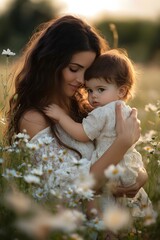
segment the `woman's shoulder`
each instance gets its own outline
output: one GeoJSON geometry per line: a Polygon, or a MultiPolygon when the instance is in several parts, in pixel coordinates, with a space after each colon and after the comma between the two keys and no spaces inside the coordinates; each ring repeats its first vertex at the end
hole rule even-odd
{"type": "Polygon", "coordinates": [[[32,109],[25,112],[22,116],[20,120],[19,128],[21,133],[24,129],[26,130],[28,135],[32,138],[38,133],[49,126],[45,118],[41,113],[36,110],[32,109]]]}

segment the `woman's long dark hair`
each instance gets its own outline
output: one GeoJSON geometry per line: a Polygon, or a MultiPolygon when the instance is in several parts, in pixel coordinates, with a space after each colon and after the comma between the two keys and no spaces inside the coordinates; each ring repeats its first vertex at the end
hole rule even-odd
{"type": "Polygon", "coordinates": [[[72,118],[81,123],[82,118],[87,115],[86,114],[88,110],[83,103],[83,95],[79,93],[72,97],[70,106],[67,106],[63,95],[58,93],[61,89],[62,79],[61,74],[63,69],[68,65],[73,55],[74,54],[81,51],[91,51],[95,52],[97,57],[108,48],[106,41],[91,27],[86,23],[80,19],[70,15],[52,20],[40,26],[27,45],[22,56],[19,60],[17,70],[14,75],[15,87],[15,92],[10,101],[10,109],[8,113],[8,126],[7,130],[10,143],[14,133],[19,133],[19,121],[25,112],[31,109],[37,110],[43,114],[51,128],[53,134],[63,146],[64,145],[58,137],[55,130],[53,122],[43,113],[42,109],[46,106],[52,103],[55,97],[59,105],[65,109],[68,109],[72,118]]]}

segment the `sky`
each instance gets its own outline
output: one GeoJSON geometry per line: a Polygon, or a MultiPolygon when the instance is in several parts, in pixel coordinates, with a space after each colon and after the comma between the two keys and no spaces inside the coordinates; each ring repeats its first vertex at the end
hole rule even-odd
{"type": "Polygon", "coordinates": [[[59,4],[63,3],[67,5],[66,6],[62,13],[72,13],[79,14],[82,16],[93,19],[95,17],[97,18],[103,16],[107,17],[107,16],[111,17],[124,18],[128,17],[129,18],[143,18],[147,19],[156,20],[159,15],[160,17],[160,0],[59,0],[59,4]]]}
{"type": "MultiPolygon", "coordinates": [[[[156,20],[159,16],[160,18],[160,0],[49,0],[55,4],[59,5],[62,10],[61,10],[60,14],[69,14],[67,13],[73,14],[84,17],[84,18],[93,20],[96,18],[108,17],[119,18],[136,18],[145,19],[156,20]]],[[[7,8],[8,4],[14,0],[0,0],[0,10],[7,8]]],[[[33,1],[41,1],[39,0],[30,0],[33,1]]]]}

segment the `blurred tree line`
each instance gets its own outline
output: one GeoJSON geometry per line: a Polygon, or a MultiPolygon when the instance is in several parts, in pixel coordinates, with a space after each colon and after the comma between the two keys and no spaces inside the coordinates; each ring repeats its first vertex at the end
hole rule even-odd
{"type": "MultiPolygon", "coordinates": [[[[14,0],[7,10],[7,11],[0,15],[0,51],[9,48],[13,51],[19,54],[35,30],[38,25],[58,15],[59,8],[51,6],[51,2],[48,0],[30,1],[32,0],[14,0]]],[[[101,33],[105,36],[111,47],[113,47],[113,35],[110,26],[111,23],[115,24],[118,34],[119,39],[118,45],[119,47],[127,49],[130,57],[136,62],[145,62],[154,61],[160,63],[160,21],[155,22],[139,21],[130,21],[128,20],[123,22],[117,21],[112,22],[108,20],[103,20],[100,22],[95,23],[95,27],[99,29],[101,33]]],[[[51,1],[54,3],[54,0],[51,1]]]]}
{"type": "Polygon", "coordinates": [[[55,16],[56,14],[56,8],[53,8],[48,0],[35,1],[27,0],[14,0],[9,6],[9,8],[4,13],[0,15],[0,50],[9,48],[13,51],[19,54],[19,53],[30,38],[38,25],[49,20],[55,16]]]}
{"type": "Polygon", "coordinates": [[[118,47],[126,49],[130,57],[136,62],[148,62],[152,61],[156,63],[160,64],[160,21],[155,22],[147,21],[137,21],[135,20],[131,21],[129,20],[121,22],[122,21],[111,21],[113,22],[106,20],[105,22],[104,20],[96,24],[96,28],[98,28],[103,34],[109,43],[109,44],[112,49],[113,45],[113,35],[110,26],[110,24],[114,24],[118,33],[118,47]]]}

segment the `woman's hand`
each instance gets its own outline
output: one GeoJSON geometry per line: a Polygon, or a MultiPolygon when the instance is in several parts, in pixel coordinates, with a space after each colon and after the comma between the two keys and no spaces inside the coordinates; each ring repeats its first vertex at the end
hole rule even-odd
{"type": "Polygon", "coordinates": [[[143,168],[139,170],[138,176],[136,180],[136,183],[131,186],[127,187],[122,187],[120,186],[115,189],[114,194],[117,197],[121,197],[126,196],[131,198],[135,196],[140,189],[146,182],[148,178],[148,176],[146,170],[143,168]]]}
{"type": "Polygon", "coordinates": [[[116,129],[117,137],[121,139],[122,139],[124,145],[125,145],[125,143],[128,148],[130,147],[139,139],[140,135],[140,122],[137,118],[137,111],[134,107],[129,117],[126,119],[124,119],[122,113],[121,108],[121,104],[117,104],[116,107],[116,129]]]}

